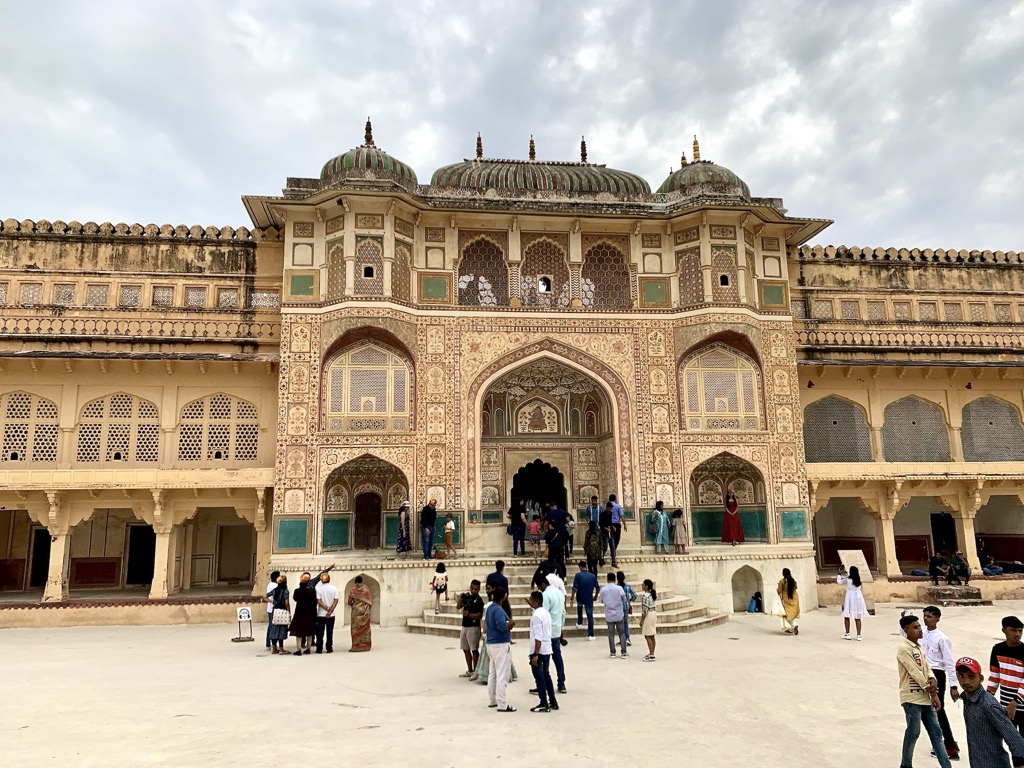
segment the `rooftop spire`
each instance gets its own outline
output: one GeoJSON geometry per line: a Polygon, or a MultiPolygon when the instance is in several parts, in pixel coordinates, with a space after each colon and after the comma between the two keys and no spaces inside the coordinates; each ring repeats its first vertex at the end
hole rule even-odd
{"type": "Polygon", "coordinates": [[[364,146],[372,147],[375,146],[373,137],[372,132],[372,126],[370,118],[368,116],[365,126],[364,142],[364,146]]]}
{"type": "Polygon", "coordinates": [[[696,135],[694,135],[693,146],[693,161],[696,162],[700,161],[700,149],[698,140],[696,135]]]}
{"type": "Polygon", "coordinates": [[[681,168],[685,167],[687,164],[685,153],[682,153],[681,158],[681,168]]]}
{"type": "Polygon", "coordinates": [[[529,160],[532,161],[536,160],[535,142],[532,134],[529,143],[529,160]]]}
{"type": "Polygon", "coordinates": [[[587,163],[587,149],[585,139],[585,137],[581,137],[580,154],[581,152],[581,163],[587,163]]]}
{"type": "Polygon", "coordinates": [[[481,134],[478,131],[478,135],[476,139],[476,159],[483,159],[483,147],[481,134]]]}

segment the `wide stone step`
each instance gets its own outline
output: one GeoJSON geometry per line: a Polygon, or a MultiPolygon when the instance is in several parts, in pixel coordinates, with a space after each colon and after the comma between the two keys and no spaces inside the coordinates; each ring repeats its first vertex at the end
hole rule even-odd
{"type": "MultiPolygon", "coordinates": [[[[690,606],[694,603],[691,598],[684,596],[676,596],[668,595],[664,596],[660,594],[657,603],[659,612],[690,606]]],[[[510,596],[509,601],[514,617],[528,616],[532,610],[525,601],[527,593],[518,596],[514,593],[510,596]]],[[[440,605],[441,614],[450,614],[461,618],[461,610],[455,607],[457,602],[453,599],[447,603],[442,601],[440,605]]],[[[433,614],[433,602],[429,601],[424,604],[424,611],[433,614]]],[[[595,615],[603,613],[603,608],[599,602],[595,604],[595,615]]],[[[639,616],[639,600],[633,603],[633,611],[639,616]]],[[[575,613],[575,605],[571,608],[567,607],[565,611],[575,613]]]]}
{"type": "MultiPolygon", "coordinates": [[[[671,623],[709,614],[709,610],[704,606],[683,605],[667,609],[659,609],[658,614],[659,625],[665,622],[671,623]]],[[[456,632],[461,629],[461,615],[450,613],[435,614],[430,610],[423,613],[422,619],[425,623],[442,625],[454,628],[456,632]]],[[[529,614],[519,614],[514,612],[513,616],[519,629],[528,629],[529,621],[529,614]]],[[[574,611],[567,614],[564,629],[567,632],[575,629],[576,616],[574,611]]],[[[604,626],[603,614],[595,611],[594,620],[596,625],[604,626]]],[[[639,613],[630,615],[630,627],[639,626],[639,613]]]]}
{"type": "MultiPolygon", "coordinates": [[[[704,608],[704,615],[696,616],[678,621],[659,621],[657,634],[669,634],[693,632],[723,624],[729,620],[728,614],[710,614],[704,608]]],[[[431,635],[453,639],[458,639],[461,627],[430,623],[416,619],[409,619],[407,625],[408,632],[431,635]]],[[[567,639],[580,640],[586,636],[586,629],[578,630],[567,625],[564,634],[567,639]]],[[[516,628],[511,633],[514,640],[521,641],[528,639],[528,629],[516,628]]],[[[602,641],[606,635],[606,626],[595,621],[595,635],[602,641]]],[[[639,632],[639,626],[631,624],[631,637],[635,635],[637,642],[642,642],[639,632]]]]}

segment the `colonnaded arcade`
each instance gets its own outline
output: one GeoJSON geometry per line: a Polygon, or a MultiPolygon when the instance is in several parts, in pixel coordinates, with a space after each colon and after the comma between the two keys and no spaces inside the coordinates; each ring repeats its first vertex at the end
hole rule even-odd
{"type": "Polygon", "coordinates": [[[5,220],[0,227],[0,587],[28,598],[57,603],[86,590],[139,588],[152,599],[205,594],[221,586],[260,591],[269,568],[294,572],[338,561],[340,572],[369,574],[384,621],[419,612],[426,571],[422,561],[394,562],[399,504],[408,498],[416,511],[431,496],[455,516],[460,552],[488,556],[508,551],[504,513],[513,498],[554,498],[576,509],[615,492],[632,522],[622,545],[647,570],[724,611],[733,610],[788,565],[805,585],[838,565],[836,550],[856,547],[890,581],[927,561],[932,551],[959,546],[977,568],[976,538],[998,558],[1020,557],[1024,540],[1024,464],[1021,255],[1005,252],[809,246],[830,221],[791,216],[778,197],[755,197],[736,173],[701,158],[698,143],[654,193],[644,178],[588,161],[585,142],[578,162],[539,161],[531,138],[527,160],[487,159],[478,137],[475,157],[440,168],[422,185],[413,169],[377,147],[368,121],[363,144],[326,162],[318,178],[289,178],[281,195],[243,197],[253,228],[5,220]],[[685,511],[691,548],[686,556],[653,558],[642,520],[657,499],[685,511]],[[718,544],[725,490],[738,496],[747,543],[737,548],[718,544]]]}

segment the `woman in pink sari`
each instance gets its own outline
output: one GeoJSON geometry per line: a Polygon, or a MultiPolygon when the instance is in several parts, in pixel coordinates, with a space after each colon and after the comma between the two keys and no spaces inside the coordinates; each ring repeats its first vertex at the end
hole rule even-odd
{"type": "Polygon", "coordinates": [[[372,595],[370,589],[363,584],[362,576],[357,576],[353,587],[348,596],[347,603],[351,608],[351,645],[350,652],[365,652],[371,650],[371,621],[372,595]]]}
{"type": "Polygon", "coordinates": [[[725,511],[721,541],[730,543],[734,546],[745,541],[741,523],[738,512],[738,504],[736,495],[732,491],[728,491],[726,495],[724,505],[725,511]]]}

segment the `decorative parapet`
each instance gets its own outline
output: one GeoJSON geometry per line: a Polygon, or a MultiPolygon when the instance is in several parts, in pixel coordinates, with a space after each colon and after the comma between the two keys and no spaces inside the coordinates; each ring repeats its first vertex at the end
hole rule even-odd
{"type": "Polygon", "coordinates": [[[868,247],[828,246],[801,246],[797,251],[797,258],[801,261],[903,262],[910,263],[945,264],[1006,264],[1013,265],[1024,264],[1024,252],[1010,251],[990,251],[941,249],[873,248],[868,247]]]}
{"type": "Polygon", "coordinates": [[[796,329],[796,344],[801,348],[832,350],[838,348],[861,349],[872,351],[889,348],[905,351],[913,349],[929,348],[964,351],[968,350],[1005,351],[1018,352],[1024,350],[1024,338],[1018,333],[996,332],[963,332],[916,330],[850,330],[838,329],[818,330],[796,329]]]}
{"type": "Polygon", "coordinates": [[[281,239],[281,233],[274,227],[263,229],[258,228],[251,230],[245,227],[229,227],[170,225],[113,223],[107,222],[99,224],[90,221],[85,223],[41,220],[33,221],[28,219],[20,221],[10,218],[0,222],[0,235],[53,235],[62,236],[155,238],[172,240],[238,242],[276,241],[281,239]]]}

